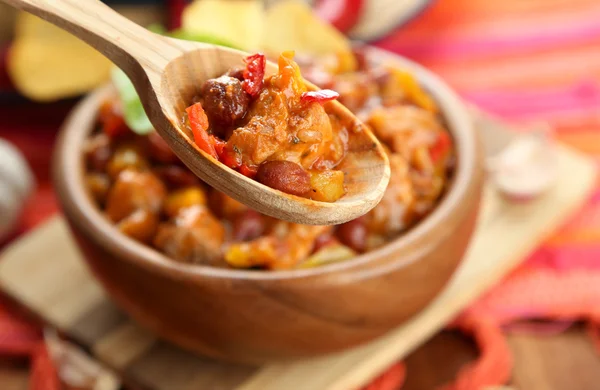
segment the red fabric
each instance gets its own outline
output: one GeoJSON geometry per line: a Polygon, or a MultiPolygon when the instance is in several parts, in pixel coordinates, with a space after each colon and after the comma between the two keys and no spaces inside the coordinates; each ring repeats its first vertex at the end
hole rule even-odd
{"type": "Polygon", "coordinates": [[[397,389],[403,385],[406,377],[406,368],[403,363],[399,362],[394,365],[368,385],[362,390],[393,390],[397,389]]]}
{"type": "Polygon", "coordinates": [[[34,351],[32,355],[32,365],[29,383],[29,390],[60,390],[62,389],[56,369],[45,345],[42,342],[34,351]]]}
{"type": "Polygon", "coordinates": [[[503,335],[501,329],[495,321],[482,315],[480,316],[464,315],[458,319],[453,326],[468,334],[472,335],[481,351],[481,355],[477,361],[471,364],[464,366],[459,372],[455,381],[443,387],[442,390],[462,390],[481,389],[493,385],[506,382],[510,377],[513,363],[509,348],[503,335]]]}

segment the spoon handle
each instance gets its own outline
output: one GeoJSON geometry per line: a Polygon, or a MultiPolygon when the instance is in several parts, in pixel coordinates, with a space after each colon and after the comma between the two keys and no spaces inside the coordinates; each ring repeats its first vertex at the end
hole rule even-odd
{"type": "Polygon", "coordinates": [[[158,72],[174,57],[181,53],[162,37],[153,33],[122,16],[98,0],[0,0],[14,7],[31,13],[69,32],[83,40],[95,48],[123,70],[130,77],[137,77],[146,72],[140,72],[140,66],[146,70],[153,70],[158,72]]]}

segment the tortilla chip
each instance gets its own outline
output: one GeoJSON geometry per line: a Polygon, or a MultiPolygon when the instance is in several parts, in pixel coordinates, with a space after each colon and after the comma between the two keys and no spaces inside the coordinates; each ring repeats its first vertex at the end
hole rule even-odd
{"type": "Polygon", "coordinates": [[[85,43],[72,35],[30,14],[24,13],[18,13],[15,38],[9,53],[7,66],[8,72],[18,91],[30,99],[40,101],[49,101],[76,96],[89,91],[101,85],[110,79],[111,62],[85,43]]]}
{"type": "Polygon", "coordinates": [[[262,48],[269,54],[274,54],[289,50],[295,50],[298,54],[315,55],[329,55],[334,54],[344,56],[351,53],[351,43],[343,34],[327,23],[319,19],[313,12],[309,5],[297,0],[286,0],[277,3],[267,10],[266,15],[262,48]]]}
{"type": "Polygon", "coordinates": [[[196,0],[185,9],[182,16],[182,29],[191,34],[211,36],[247,51],[255,51],[260,49],[260,45],[264,23],[264,17],[263,2],[255,0],[196,0]]]}

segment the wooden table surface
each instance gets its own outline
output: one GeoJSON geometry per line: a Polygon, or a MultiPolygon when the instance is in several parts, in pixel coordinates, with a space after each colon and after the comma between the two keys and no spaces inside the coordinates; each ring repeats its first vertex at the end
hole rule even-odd
{"type": "MultiPolygon", "coordinates": [[[[509,336],[509,343],[515,357],[514,377],[511,385],[521,390],[598,390],[600,386],[600,358],[585,335],[582,327],[576,326],[561,335],[541,336],[517,335],[509,336]]],[[[476,350],[471,340],[456,332],[445,331],[440,333],[412,354],[406,360],[408,371],[407,381],[402,390],[430,390],[452,379],[462,364],[475,358],[476,350]]],[[[5,390],[27,390],[28,362],[0,359],[0,389],[5,390]]]]}

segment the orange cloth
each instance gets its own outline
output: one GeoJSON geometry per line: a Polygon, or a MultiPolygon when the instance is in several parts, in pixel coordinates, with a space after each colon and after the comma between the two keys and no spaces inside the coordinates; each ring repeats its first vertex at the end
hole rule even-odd
{"type": "MultiPolygon", "coordinates": [[[[411,57],[439,74],[464,97],[484,109],[515,122],[545,121],[552,126],[559,140],[577,148],[600,161],[600,29],[600,3],[595,0],[507,0],[499,1],[477,0],[438,0],[427,12],[407,26],[379,42],[379,46],[411,57]]],[[[554,321],[588,321],[590,338],[600,349],[600,181],[595,193],[584,209],[552,237],[536,252],[501,283],[463,313],[452,326],[473,335],[481,351],[480,359],[462,369],[454,383],[447,385],[446,389],[477,390],[484,386],[504,384],[511,376],[512,358],[500,327],[520,320],[543,319],[554,321]]]]}

